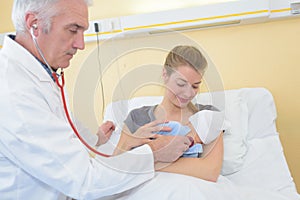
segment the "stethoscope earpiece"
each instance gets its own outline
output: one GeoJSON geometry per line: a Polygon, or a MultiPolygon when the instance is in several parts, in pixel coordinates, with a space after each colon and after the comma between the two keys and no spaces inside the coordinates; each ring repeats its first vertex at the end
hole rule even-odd
{"type": "Polygon", "coordinates": [[[33,24],[30,29],[30,31],[32,38],[34,38],[35,40],[34,30],[36,30],[38,26],[36,25],[38,24],[33,24]]]}
{"type": "Polygon", "coordinates": [[[33,24],[32,27],[33,29],[37,29],[37,24],[33,24]]]}

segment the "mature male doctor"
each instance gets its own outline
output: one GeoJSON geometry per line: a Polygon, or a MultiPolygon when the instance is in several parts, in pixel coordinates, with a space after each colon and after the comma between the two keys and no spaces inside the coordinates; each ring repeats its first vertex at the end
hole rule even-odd
{"type": "MultiPolygon", "coordinates": [[[[16,30],[16,35],[6,36],[0,55],[0,194],[1,199],[36,199],[51,200],[58,199],[61,194],[78,199],[93,199],[118,193],[134,187],[152,178],[154,174],[156,161],[171,162],[177,159],[188,147],[191,143],[187,137],[159,137],[151,142],[149,138],[142,138],[138,148],[115,157],[106,158],[99,156],[91,158],[88,151],[75,135],[66,117],[61,99],[61,94],[51,71],[68,67],[71,59],[78,49],[84,49],[84,32],[88,27],[88,10],[89,0],[15,0],[13,10],[12,17],[16,30]]],[[[113,124],[109,122],[100,126],[97,135],[109,137],[113,129],[113,124]]],[[[98,138],[90,136],[89,144],[96,145],[98,138]]],[[[158,126],[149,126],[148,132],[155,131],[158,126]]]]}

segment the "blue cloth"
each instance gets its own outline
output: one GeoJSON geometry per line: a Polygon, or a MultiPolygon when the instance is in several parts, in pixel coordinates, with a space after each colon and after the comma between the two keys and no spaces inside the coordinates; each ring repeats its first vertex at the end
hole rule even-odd
{"type": "MultiPolygon", "coordinates": [[[[187,134],[191,129],[187,126],[185,126],[178,122],[174,121],[169,121],[171,122],[164,123],[159,126],[163,126],[170,127],[172,130],[170,132],[166,131],[161,131],[157,132],[157,134],[164,135],[173,135],[173,136],[177,135],[181,135],[183,136],[187,134]]],[[[203,149],[201,144],[195,144],[183,153],[182,157],[199,157],[199,154],[203,152],[203,149]]]]}

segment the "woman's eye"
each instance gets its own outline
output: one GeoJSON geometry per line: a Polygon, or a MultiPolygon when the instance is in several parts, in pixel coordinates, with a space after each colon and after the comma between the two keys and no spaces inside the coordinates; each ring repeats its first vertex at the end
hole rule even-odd
{"type": "Polygon", "coordinates": [[[176,84],[180,87],[184,87],[186,85],[184,84],[178,83],[176,84]]]}

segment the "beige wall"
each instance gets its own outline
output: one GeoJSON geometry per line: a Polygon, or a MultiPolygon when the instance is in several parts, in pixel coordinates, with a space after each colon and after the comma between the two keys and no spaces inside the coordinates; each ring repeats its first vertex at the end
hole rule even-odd
{"type": "MultiPolygon", "coordinates": [[[[299,49],[300,43],[300,18],[294,18],[264,23],[211,29],[186,32],[185,35],[200,44],[207,52],[215,64],[220,75],[225,89],[232,89],[244,87],[265,87],[271,91],[275,99],[278,114],[277,127],[281,138],[288,164],[297,185],[298,191],[300,191],[300,135],[298,132],[298,124],[300,121],[300,81],[299,77],[300,71],[299,63],[300,53],[299,49]]],[[[133,66],[139,66],[145,63],[152,63],[158,64],[162,62],[165,52],[147,50],[133,53],[112,63],[112,67],[106,72],[104,78],[106,99],[106,103],[112,100],[110,96],[119,78],[131,70],[133,66]]],[[[66,72],[69,93],[72,101],[74,91],[74,87],[79,77],[78,73],[82,68],[87,66],[98,72],[96,43],[90,43],[86,45],[86,50],[79,53],[72,62],[72,66],[66,72]]],[[[0,11],[0,32],[13,31],[10,19],[10,12],[5,13],[11,9],[12,0],[1,1],[0,8],[8,8],[0,11]]],[[[90,90],[95,94],[92,102],[95,110],[97,120],[101,121],[101,100],[99,89],[93,86],[83,89],[90,90]]],[[[143,88],[138,88],[137,95],[150,94],[161,94],[161,90],[156,87],[145,87],[143,88]]],[[[97,8],[93,7],[90,14],[92,19],[98,18],[99,13],[95,11],[97,8]]],[[[118,52],[118,43],[123,44],[119,40],[112,43],[113,49],[118,52]]],[[[161,39],[162,44],[168,40],[167,35],[161,39]]],[[[85,99],[83,95],[82,101],[90,104],[90,100],[85,99]]],[[[89,117],[83,116],[88,121],[89,117]]],[[[85,80],[89,82],[89,76],[85,80]]]]}
{"type": "Polygon", "coordinates": [[[3,1],[0,1],[0,33],[13,31],[14,29],[13,25],[11,21],[11,11],[13,3],[13,0],[7,0],[3,1]]]}

